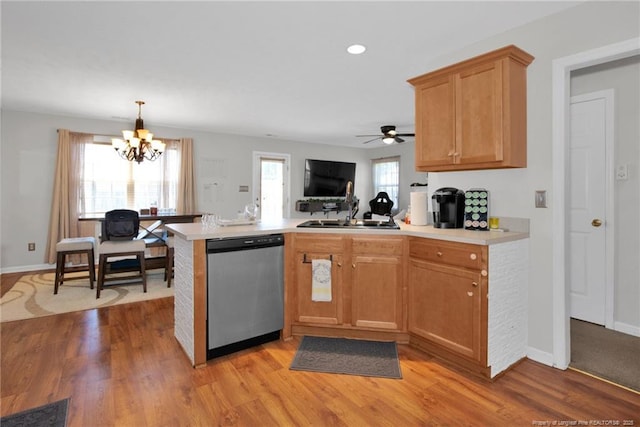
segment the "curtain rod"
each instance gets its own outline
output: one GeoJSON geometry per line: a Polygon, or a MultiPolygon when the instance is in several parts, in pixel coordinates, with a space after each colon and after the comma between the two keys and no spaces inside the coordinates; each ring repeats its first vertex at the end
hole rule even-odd
{"type": "MultiPolygon", "coordinates": [[[[70,132],[77,133],[89,134],[89,135],[106,137],[111,138],[122,138],[122,136],[120,135],[100,134],[100,133],[80,132],[70,130],[70,132]]],[[[170,138],[166,138],[158,137],[158,138],[169,141],[175,141],[179,143],[180,139],[170,138]]],[[[55,131],[59,133],[60,128],[55,131]]]]}

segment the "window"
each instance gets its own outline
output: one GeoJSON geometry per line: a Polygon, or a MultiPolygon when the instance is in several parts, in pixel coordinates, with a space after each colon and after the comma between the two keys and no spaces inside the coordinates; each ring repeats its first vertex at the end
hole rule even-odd
{"type": "Polygon", "coordinates": [[[166,151],[161,157],[154,161],[144,161],[140,164],[124,160],[117,155],[110,144],[99,142],[85,145],[84,156],[84,177],[80,191],[80,199],[79,214],[103,213],[113,209],[130,209],[138,211],[142,208],[149,208],[154,202],[160,210],[176,208],[177,184],[179,173],[179,158],[178,151],[175,146],[171,147],[171,141],[167,141],[166,151]]]}
{"type": "Polygon", "coordinates": [[[372,159],[373,187],[374,197],[380,192],[386,192],[394,203],[394,209],[399,207],[398,197],[399,191],[399,169],[400,157],[389,157],[391,158],[372,159]]]}

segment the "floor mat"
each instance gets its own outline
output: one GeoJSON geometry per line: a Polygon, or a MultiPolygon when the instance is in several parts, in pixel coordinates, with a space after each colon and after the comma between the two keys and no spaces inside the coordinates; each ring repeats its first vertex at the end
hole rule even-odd
{"type": "Polygon", "coordinates": [[[383,342],[338,338],[313,337],[305,336],[301,342],[291,365],[289,369],[330,373],[402,379],[396,344],[393,342],[383,342]]]}
{"type": "Polygon", "coordinates": [[[0,420],[1,427],[42,427],[46,426],[53,427],[62,427],[66,426],[67,409],[69,400],[68,398],[62,400],[3,417],[0,420]]]}

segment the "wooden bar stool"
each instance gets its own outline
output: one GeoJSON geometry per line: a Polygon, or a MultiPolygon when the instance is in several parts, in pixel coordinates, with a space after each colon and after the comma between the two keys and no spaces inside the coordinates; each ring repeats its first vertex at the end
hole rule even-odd
{"type": "Polygon", "coordinates": [[[145,250],[146,246],[144,240],[130,240],[128,241],[105,241],[100,244],[99,251],[99,262],[96,298],[100,298],[100,294],[106,281],[139,278],[143,286],[143,292],[147,292],[145,260],[145,250]],[[137,261],[136,266],[132,268],[126,268],[122,271],[137,271],[137,274],[109,279],[106,278],[107,270],[111,273],[116,273],[120,271],[116,270],[111,270],[108,259],[115,257],[119,258],[124,256],[135,256],[137,261]]]}
{"type": "MultiPolygon", "coordinates": [[[[64,282],[64,278],[65,273],[81,271],[88,271],[91,290],[94,287],[95,275],[94,253],[95,241],[94,237],[79,237],[77,238],[65,238],[56,244],[57,259],[56,264],[56,269],[54,289],[54,295],[58,293],[59,286],[64,282]],[[86,254],[88,259],[87,265],[82,265],[70,267],[65,267],[66,256],[73,254],[86,254]]],[[[86,277],[75,277],[69,280],[81,279],[86,277]]]]}

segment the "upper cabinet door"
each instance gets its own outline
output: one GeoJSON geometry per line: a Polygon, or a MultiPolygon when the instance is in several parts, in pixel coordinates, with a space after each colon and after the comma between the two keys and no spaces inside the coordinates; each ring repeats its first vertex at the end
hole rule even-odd
{"type": "Polygon", "coordinates": [[[445,165],[453,163],[456,142],[455,105],[454,90],[455,84],[452,76],[444,76],[432,80],[416,88],[416,136],[415,155],[416,169],[445,165]]]}
{"type": "Polygon", "coordinates": [[[503,124],[502,75],[501,62],[497,61],[480,66],[458,74],[455,79],[456,145],[454,160],[455,164],[469,165],[488,162],[499,162],[503,160],[503,124]]]}
{"type": "Polygon", "coordinates": [[[439,171],[526,167],[526,67],[534,58],[513,45],[503,48],[409,80],[415,88],[416,114],[416,170],[421,171],[439,171]]]}

